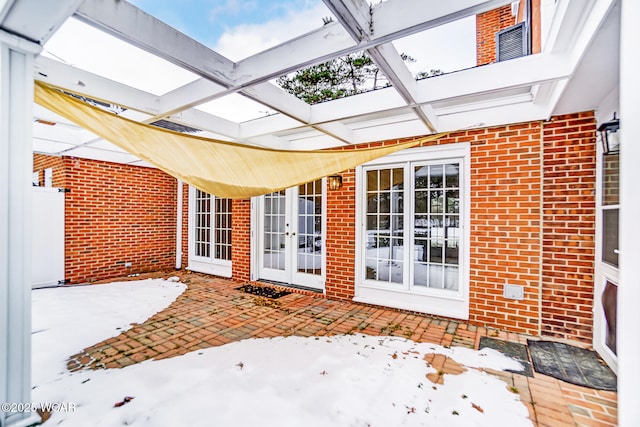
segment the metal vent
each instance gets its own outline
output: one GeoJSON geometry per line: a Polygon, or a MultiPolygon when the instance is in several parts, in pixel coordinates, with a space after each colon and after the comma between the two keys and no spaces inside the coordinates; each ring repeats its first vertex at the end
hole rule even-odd
{"type": "Polygon", "coordinates": [[[178,132],[185,133],[197,133],[202,131],[195,128],[161,119],[150,124],[158,127],[178,132]]]}
{"type": "Polygon", "coordinates": [[[496,47],[497,51],[496,54],[498,62],[516,58],[528,55],[527,48],[526,30],[527,31],[526,23],[523,22],[507,28],[497,33],[496,47]]]}

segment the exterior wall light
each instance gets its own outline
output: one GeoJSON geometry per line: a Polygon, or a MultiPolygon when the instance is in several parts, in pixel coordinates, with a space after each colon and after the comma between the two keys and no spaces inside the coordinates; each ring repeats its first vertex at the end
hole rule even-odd
{"type": "Polygon", "coordinates": [[[328,186],[330,190],[339,190],[342,186],[342,177],[339,175],[332,175],[327,177],[328,182],[328,186]]]}
{"type": "Polygon", "coordinates": [[[619,153],[620,149],[620,143],[618,129],[619,131],[619,119],[616,118],[616,114],[614,113],[613,119],[609,121],[604,123],[598,127],[598,131],[600,134],[601,141],[603,145],[603,152],[606,156],[606,154],[612,154],[619,153]]]}

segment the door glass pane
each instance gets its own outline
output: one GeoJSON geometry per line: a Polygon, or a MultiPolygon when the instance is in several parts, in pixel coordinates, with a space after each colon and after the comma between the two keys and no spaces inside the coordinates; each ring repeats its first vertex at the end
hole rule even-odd
{"type": "Polygon", "coordinates": [[[618,239],[618,234],[619,208],[608,208],[602,210],[603,222],[602,257],[603,261],[616,267],[618,267],[618,250],[619,246],[618,239]]]}
{"type": "Polygon", "coordinates": [[[278,192],[268,194],[264,196],[264,250],[263,257],[264,267],[279,270],[285,270],[285,204],[286,200],[285,193],[285,189],[278,192]]]}
{"type": "Polygon", "coordinates": [[[404,203],[403,199],[404,195],[404,168],[392,168],[367,171],[367,216],[366,239],[367,245],[365,263],[366,268],[365,277],[371,280],[393,283],[402,283],[403,279],[404,245],[404,225],[403,221],[404,203]]]}
{"type": "Polygon", "coordinates": [[[323,246],[322,237],[322,180],[316,181],[299,186],[298,203],[297,267],[298,272],[317,275],[321,275],[323,246]]]}
{"type": "Polygon", "coordinates": [[[619,195],[619,188],[620,184],[619,171],[619,154],[603,155],[603,169],[602,202],[603,206],[602,211],[603,228],[602,249],[602,261],[615,267],[619,267],[618,252],[618,247],[619,195]]]}
{"type": "Polygon", "coordinates": [[[461,236],[459,224],[460,220],[459,216],[460,210],[459,163],[450,163],[440,165],[416,166],[413,171],[415,188],[413,220],[414,232],[414,252],[413,256],[414,270],[413,286],[458,291],[459,283],[459,261],[461,236]]]}
{"type": "Polygon", "coordinates": [[[617,337],[617,285],[611,282],[607,281],[602,295],[601,300],[606,322],[606,334],[605,343],[614,354],[617,354],[616,335],[617,337]]]}

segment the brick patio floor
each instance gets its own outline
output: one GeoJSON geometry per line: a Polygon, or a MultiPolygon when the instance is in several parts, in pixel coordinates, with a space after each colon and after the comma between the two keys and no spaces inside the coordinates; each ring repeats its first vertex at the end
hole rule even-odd
{"type": "MultiPolygon", "coordinates": [[[[150,359],[161,359],[180,355],[194,350],[216,346],[243,339],[294,335],[299,336],[318,336],[355,333],[402,336],[418,342],[431,342],[446,346],[462,346],[477,349],[481,337],[486,336],[525,344],[530,337],[472,325],[466,323],[352,303],[328,300],[311,292],[300,291],[275,299],[256,296],[236,290],[243,283],[189,272],[174,272],[164,275],[159,273],[137,278],[179,276],[188,289],[166,309],[118,336],[99,343],[70,358],[67,365],[70,370],[120,368],[150,359]]],[[[572,426],[617,426],[617,392],[600,391],[574,385],[537,373],[532,378],[517,374],[489,371],[504,380],[512,391],[519,393],[522,401],[528,408],[533,425],[549,427],[572,426]]],[[[459,365],[441,355],[436,355],[427,360],[435,369],[454,374],[459,373],[459,365]]]]}

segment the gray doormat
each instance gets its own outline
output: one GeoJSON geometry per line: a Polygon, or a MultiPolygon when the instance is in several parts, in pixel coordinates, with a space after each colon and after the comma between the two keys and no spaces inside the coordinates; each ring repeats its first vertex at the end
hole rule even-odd
{"type": "Polygon", "coordinates": [[[515,373],[531,377],[533,377],[533,373],[529,359],[527,348],[524,344],[514,343],[487,337],[480,337],[479,349],[490,348],[498,351],[508,357],[515,359],[523,365],[524,369],[522,371],[510,370],[506,370],[509,372],[515,373]]]}
{"type": "Polygon", "coordinates": [[[598,356],[596,352],[557,342],[528,340],[528,346],[535,371],[570,383],[595,389],[617,391],[617,379],[615,374],[598,356]]]}

